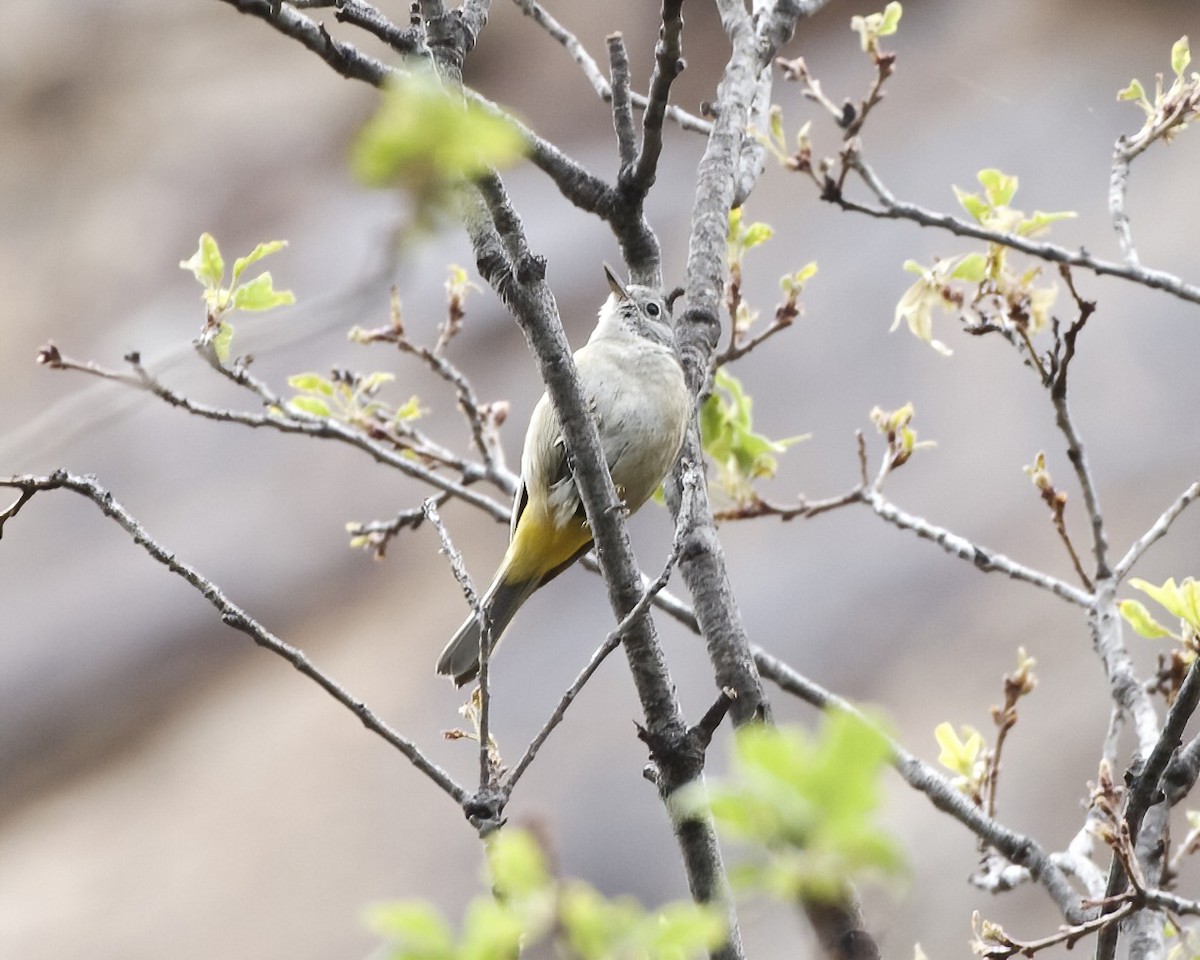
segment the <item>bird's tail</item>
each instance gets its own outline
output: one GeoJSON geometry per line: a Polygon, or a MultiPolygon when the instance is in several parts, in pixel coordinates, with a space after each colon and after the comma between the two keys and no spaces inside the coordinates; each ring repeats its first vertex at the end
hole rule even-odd
{"type": "MultiPolygon", "coordinates": [[[[515,613],[540,584],[540,577],[522,580],[510,578],[508,566],[504,565],[481,601],[482,614],[490,621],[493,650],[515,613]]],[[[452,677],[457,686],[462,686],[476,678],[479,670],[480,620],[472,613],[448,642],[439,657],[436,669],[438,674],[452,677]]]]}

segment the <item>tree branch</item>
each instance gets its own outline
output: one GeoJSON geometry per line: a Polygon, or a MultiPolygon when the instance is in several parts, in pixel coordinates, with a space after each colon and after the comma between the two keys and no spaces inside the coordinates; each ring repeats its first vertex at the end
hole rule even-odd
{"type": "Polygon", "coordinates": [[[864,499],[878,516],[897,527],[915,533],[918,537],[932,541],[948,553],[970,562],[982,572],[1001,572],[1012,579],[1029,583],[1083,608],[1090,609],[1093,603],[1092,595],[1066,582],[1019,563],[1002,554],[988,550],[958,535],[905,512],[887,500],[876,489],[864,492],[864,499]]]}
{"type": "MultiPolygon", "coordinates": [[[[1027,870],[1032,878],[1043,885],[1069,923],[1082,923],[1090,917],[1061,868],[1033,839],[1014,832],[987,816],[945,777],[902,747],[899,743],[881,731],[888,742],[892,765],[910,787],[926,795],[935,807],[958,821],[978,837],[1001,853],[1011,862],[1027,870]]],[[[820,709],[830,709],[849,713],[871,723],[854,705],[810,680],[778,658],[755,646],[752,652],[761,675],[775,683],[783,690],[820,709]]]]}
{"type": "MultiPolygon", "coordinates": [[[[1131,844],[1137,844],[1143,821],[1151,807],[1167,800],[1162,785],[1163,779],[1181,742],[1184,729],[1200,703],[1200,661],[1194,661],[1169,713],[1156,742],[1142,763],[1135,763],[1130,770],[1133,780],[1126,794],[1123,824],[1131,844]]],[[[1124,891],[1131,878],[1119,859],[1114,857],[1105,898],[1117,897],[1124,891]]],[[[1097,950],[1098,960],[1105,956],[1111,956],[1115,950],[1118,932],[1115,928],[1107,928],[1102,935],[1097,950]]]]}
{"type": "Polygon", "coordinates": [[[339,74],[347,78],[362,80],[378,87],[392,74],[393,70],[380,61],[363,53],[351,44],[333,38],[321,23],[299,13],[290,4],[269,0],[221,0],[240,12],[261,19],[285,35],[297,40],[320,57],[339,74]]]}
{"type": "Polygon", "coordinates": [[[60,489],[73,491],[89,499],[131,536],[135,543],[198,591],[219,613],[224,623],[247,636],[257,644],[290,663],[296,670],[314,682],[355,715],[365,727],[399,750],[419,770],[459,804],[468,800],[468,792],[443,770],[425,756],[415,744],[382,721],[367,705],[314,665],[301,650],[290,645],[267,630],[226,597],[218,586],[157,542],[133,516],[103,487],[93,478],[58,471],[48,476],[24,475],[0,479],[0,486],[19,489],[23,493],[17,504],[0,515],[0,532],[4,522],[14,516],[21,505],[38,492],[60,489]]]}
{"type": "MultiPolygon", "coordinates": [[[[656,579],[645,586],[641,597],[635,606],[607,636],[561,699],[555,710],[530,743],[525,753],[504,782],[504,791],[510,793],[552,731],[563,719],[567,710],[584,686],[606,658],[622,642],[625,631],[636,618],[640,616],[663,590],[671,575],[683,547],[686,529],[683,524],[677,524],[670,553],[662,571],[656,579]]],[[[700,480],[696,467],[691,467],[689,490],[694,490],[700,480]]]]}
{"type": "MultiPolygon", "coordinates": [[[[595,91],[604,102],[611,102],[615,92],[603,75],[597,63],[586,50],[574,34],[561,25],[542,5],[532,0],[513,0],[517,7],[564,47],[579,67],[595,91]]],[[[665,113],[666,117],[679,125],[681,129],[707,134],[711,131],[712,124],[675,106],[667,106],[665,113]]],[[[631,104],[639,109],[646,109],[648,101],[644,95],[633,93],[630,98],[631,104]]]]}
{"type": "Polygon", "coordinates": [[[627,51],[621,33],[612,33],[606,39],[609,58],[611,81],[611,98],[614,127],[618,146],[619,172],[633,166],[637,157],[637,143],[630,96],[631,74],[627,51]]]}
{"type": "Polygon", "coordinates": [[[865,214],[878,219],[901,219],[944,230],[955,235],[969,237],[999,244],[1048,262],[1061,263],[1089,270],[1099,275],[1113,276],[1153,289],[1161,290],[1186,301],[1200,303],[1200,288],[1164,271],[1148,269],[1139,265],[1121,264],[1096,258],[1084,249],[1074,250],[1049,243],[1038,242],[1012,234],[995,232],[973,223],[897,200],[857,152],[848,150],[843,155],[848,166],[858,174],[880,203],[880,207],[872,207],[847,199],[833,182],[827,183],[822,198],[843,209],[865,214]]]}
{"type": "MultiPolygon", "coordinates": [[[[620,622],[636,607],[642,595],[641,580],[632,555],[622,509],[600,448],[597,426],[586,403],[552,295],[544,280],[545,263],[529,253],[519,221],[496,176],[483,183],[479,202],[469,206],[466,219],[479,270],[517,320],[537,358],[542,378],[559,418],[574,477],[593,536],[615,614],[620,622]]],[[[650,618],[644,614],[633,618],[622,640],[653,743],[652,758],[659,770],[658,790],[669,811],[673,811],[672,796],[681,785],[703,779],[703,752],[692,743],[650,618]]],[[[728,960],[743,957],[739,930],[711,818],[687,819],[672,812],[672,822],[682,852],[691,892],[697,902],[714,904],[726,915],[728,939],[713,955],[728,960]]]]}
{"type": "Polygon", "coordinates": [[[1200,496],[1200,482],[1195,482],[1187,488],[1139,539],[1135,541],[1113,570],[1113,577],[1118,582],[1123,581],[1143,554],[1167,533],[1171,525],[1190,504],[1200,496]]]}

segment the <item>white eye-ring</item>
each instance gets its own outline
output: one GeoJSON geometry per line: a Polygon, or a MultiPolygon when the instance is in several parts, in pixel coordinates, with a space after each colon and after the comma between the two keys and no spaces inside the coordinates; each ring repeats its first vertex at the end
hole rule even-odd
{"type": "Polygon", "coordinates": [[[646,305],[645,311],[649,317],[658,317],[660,313],[660,306],[655,302],[651,302],[646,305]]]}

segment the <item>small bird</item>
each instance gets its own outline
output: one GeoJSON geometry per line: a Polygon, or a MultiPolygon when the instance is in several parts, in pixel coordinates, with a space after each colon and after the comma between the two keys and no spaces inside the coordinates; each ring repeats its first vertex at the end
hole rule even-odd
{"type": "MultiPolygon", "coordinates": [[[[631,515],[653,494],[677,459],[692,412],[692,401],[674,345],[669,299],[659,289],[623,283],[604,265],[611,293],[600,310],[597,325],[587,344],[573,354],[582,388],[597,422],[602,449],[619,497],[631,515]]],[[[481,602],[483,615],[490,622],[493,649],[521,605],[535,592],[586,553],[593,541],[568,460],[559,420],[548,395],[544,394],[534,408],[525,439],[507,552],[481,602]]],[[[452,677],[459,687],[475,678],[479,669],[480,622],[473,614],[456,632],[438,658],[437,674],[452,677]]]]}

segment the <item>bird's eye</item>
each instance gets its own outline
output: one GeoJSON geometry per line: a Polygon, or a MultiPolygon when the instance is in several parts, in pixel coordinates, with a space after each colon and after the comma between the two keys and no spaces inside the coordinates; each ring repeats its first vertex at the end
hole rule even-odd
{"type": "Polygon", "coordinates": [[[651,302],[646,305],[645,310],[646,314],[651,317],[657,317],[660,313],[660,308],[658,304],[654,302],[651,302]]]}

